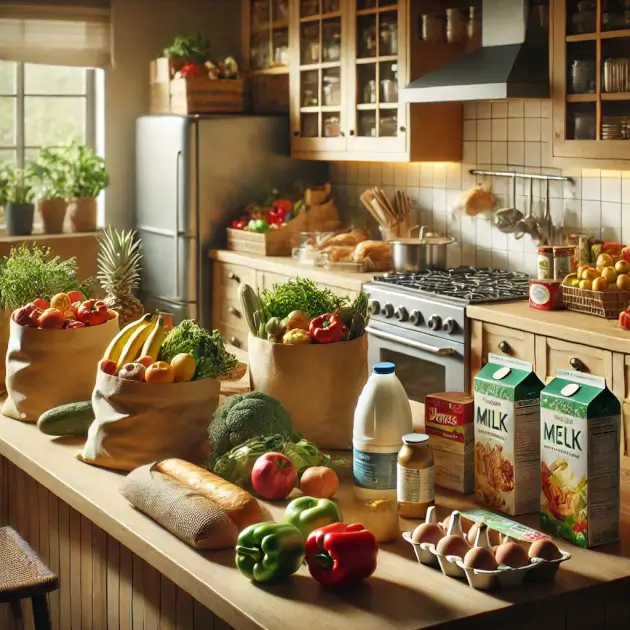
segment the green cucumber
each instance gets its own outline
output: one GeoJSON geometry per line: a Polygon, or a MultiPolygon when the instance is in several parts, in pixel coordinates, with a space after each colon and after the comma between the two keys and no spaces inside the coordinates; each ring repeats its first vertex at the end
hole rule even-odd
{"type": "Polygon", "coordinates": [[[44,412],[39,418],[37,424],[40,431],[47,435],[56,436],[86,436],[90,426],[94,420],[95,416],[91,401],[84,401],[59,406],[44,412]]]}
{"type": "Polygon", "coordinates": [[[245,320],[252,335],[257,336],[258,334],[258,328],[254,321],[254,314],[262,308],[260,300],[257,294],[252,287],[246,284],[241,284],[239,287],[239,295],[245,320]]]}

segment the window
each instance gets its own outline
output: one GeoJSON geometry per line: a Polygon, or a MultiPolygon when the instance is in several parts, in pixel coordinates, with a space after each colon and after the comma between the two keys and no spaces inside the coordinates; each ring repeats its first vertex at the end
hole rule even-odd
{"type": "Polygon", "coordinates": [[[95,80],[95,70],[75,67],[53,66],[4,61],[0,61],[0,161],[9,161],[23,169],[26,162],[36,158],[40,147],[64,144],[74,140],[94,147],[96,143],[95,80]]]}

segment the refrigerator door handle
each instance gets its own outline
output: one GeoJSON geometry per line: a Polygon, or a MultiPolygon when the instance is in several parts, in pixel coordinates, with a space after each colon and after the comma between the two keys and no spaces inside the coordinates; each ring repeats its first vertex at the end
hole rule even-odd
{"type": "Polygon", "coordinates": [[[175,275],[175,296],[181,296],[179,284],[180,272],[179,264],[180,260],[180,247],[179,243],[180,237],[180,177],[180,164],[183,157],[183,153],[180,149],[177,153],[176,162],[176,197],[175,220],[175,239],[174,243],[175,257],[174,271],[175,275]]]}

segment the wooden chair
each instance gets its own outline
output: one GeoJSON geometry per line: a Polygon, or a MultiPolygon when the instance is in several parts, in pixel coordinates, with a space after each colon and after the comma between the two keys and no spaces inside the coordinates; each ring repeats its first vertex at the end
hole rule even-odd
{"type": "Polygon", "coordinates": [[[12,527],[0,527],[0,603],[9,603],[12,614],[15,619],[21,619],[20,600],[30,598],[32,607],[35,630],[50,630],[51,626],[46,594],[58,588],[58,577],[41,560],[30,546],[19,535],[12,527]]]}

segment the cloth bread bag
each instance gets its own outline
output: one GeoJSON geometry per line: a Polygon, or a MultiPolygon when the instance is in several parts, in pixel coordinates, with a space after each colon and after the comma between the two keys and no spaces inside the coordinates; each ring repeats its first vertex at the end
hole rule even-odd
{"type": "Polygon", "coordinates": [[[202,458],[208,437],[207,430],[219,402],[220,380],[207,378],[189,382],[165,384],[149,383],[121,379],[98,370],[92,397],[95,419],[90,427],[84,449],[77,457],[87,463],[112,469],[128,471],[155,461],[176,457],[195,462],[202,458]]]}
{"type": "Polygon", "coordinates": [[[249,372],[251,389],[269,394],[279,400],[292,417],[295,428],[303,437],[313,442],[320,448],[346,450],[352,446],[354,412],[358,398],[368,378],[367,334],[351,341],[323,344],[288,345],[270,342],[250,335],[248,342],[249,372]]]}
{"type": "Polygon", "coordinates": [[[98,364],[110,342],[119,330],[118,316],[99,325],[72,329],[42,329],[21,326],[10,319],[10,333],[6,358],[6,386],[8,397],[3,406],[2,413],[9,417],[27,422],[35,423],[43,412],[63,404],[89,400],[91,396],[98,364]]]}

